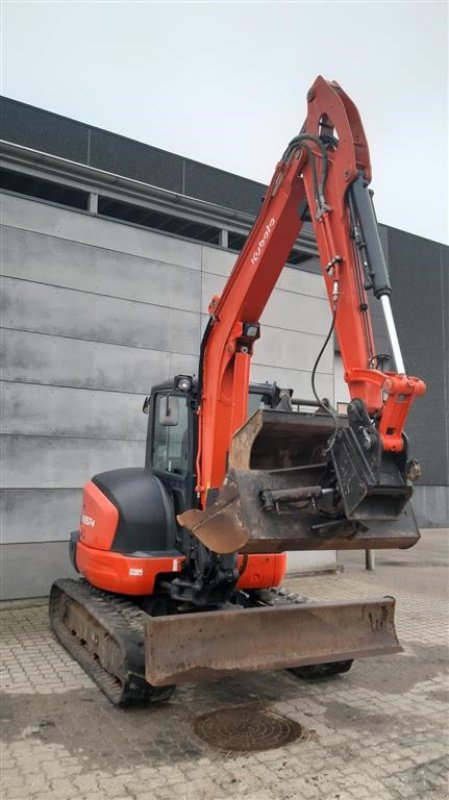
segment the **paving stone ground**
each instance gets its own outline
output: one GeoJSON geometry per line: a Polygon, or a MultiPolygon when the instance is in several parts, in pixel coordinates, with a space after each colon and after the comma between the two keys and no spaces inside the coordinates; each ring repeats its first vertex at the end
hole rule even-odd
{"type": "Polygon", "coordinates": [[[398,598],[397,628],[405,653],[358,661],[346,675],[306,683],[285,672],[253,675],[180,688],[167,706],[160,708],[115,709],[53,638],[48,627],[46,605],[4,605],[0,612],[2,631],[2,800],[221,800],[401,800],[405,798],[448,799],[449,732],[447,664],[448,650],[448,531],[430,531],[413,550],[378,554],[376,572],[365,573],[362,553],[345,556],[343,574],[289,579],[285,585],[313,599],[354,598],[392,594],[398,598]],[[200,713],[247,705],[285,716],[303,726],[303,736],[282,748],[250,753],[223,752],[212,748],[196,736],[192,725],[200,713]]]}

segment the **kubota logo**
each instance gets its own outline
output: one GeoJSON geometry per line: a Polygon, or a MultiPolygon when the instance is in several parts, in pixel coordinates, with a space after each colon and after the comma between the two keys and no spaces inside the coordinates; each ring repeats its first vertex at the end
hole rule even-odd
{"type": "Polygon", "coordinates": [[[265,228],[263,235],[259,241],[256,249],[250,259],[252,264],[256,264],[258,261],[269,238],[274,227],[275,223],[275,219],[271,218],[265,228]]]}
{"type": "Polygon", "coordinates": [[[83,524],[88,527],[95,527],[96,523],[95,519],[89,516],[82,514],[81,519],[82,524],[83,524]]]}

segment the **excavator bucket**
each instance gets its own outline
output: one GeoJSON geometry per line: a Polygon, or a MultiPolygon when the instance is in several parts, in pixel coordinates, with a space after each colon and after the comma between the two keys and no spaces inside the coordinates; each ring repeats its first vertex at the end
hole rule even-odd
{"type": "MultiPolygon", "coordinates": [[[[347,518],[343,508],[336,511],[332,504],[334,487],[326,488],[326,477],[329,468],[323,455],[335,430],[333,420],[325,414],[303,414],[287,411],[259,410],[234,434],[229,455],[229,468],[215,501],[204,510],[192,509],[177,516],[180,524],[189,529],[203,544],[215,553],[272,553],[292,550],[405,548],[417,543],[419,533],[411,507],[408,503],[396,516],[375,511],[369,519],[347,518]]],[[[385,486],[372,491],[371,507],[384,508],[390,504],[391,492],[398,492],[396,487],[385,486]]],[[[341,418],[341,426],[347,426],[347,419],[341,418]]]]}
{"type": "Polygon", "coordinates": [[[171,616],[147,617],[145,631],[145,650],[146,680],[153,686],[164,686],[234,675],[241,672],[274,670],[321,664],[332,664],[360,658],[401,652],[394,625],[395,600],[389,597],[359,601],[333,602],[315,602],[278,606],[179,614],[171,616]]]}

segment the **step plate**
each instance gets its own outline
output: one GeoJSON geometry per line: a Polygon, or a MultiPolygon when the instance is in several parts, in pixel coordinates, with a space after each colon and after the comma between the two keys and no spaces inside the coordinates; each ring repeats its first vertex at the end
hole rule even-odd
{"type": "Polygon", "coordinates": [[[395,599],[388,597],[360,601],[336,602],[312,602],[304,604],[192,613],[161,617],[148,617],[145,624],[145,650],[146,680],[155,686],[185,683],[234,675],[241,672],[274,670],[314,664],[335,662],[401,652],[394,625],[395,599]]]}

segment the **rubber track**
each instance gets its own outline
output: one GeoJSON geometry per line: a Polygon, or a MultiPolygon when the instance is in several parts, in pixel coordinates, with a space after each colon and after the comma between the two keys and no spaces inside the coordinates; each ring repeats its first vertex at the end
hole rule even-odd
{"type": "Polygon", "coordinates": [[[51,588],[49,603],[50,626],[61,643],[115,705],[124,705],[149,702],[154,703],[164,703],[173,693],[174,687],[153,687],[145,681],[144,619],[146,615],[136,604],[124,597],[97,589],[84,580],[61,579],[56,581],[51,588]],[[107,664],[102,664],[64,624],[64,597],[74,601],[85,611],[95,619],[96,623],[107,635],[110,640],[111,650],[114,650],[114,668],[109,670],[107,664]]]}
{"type": "Polygon", "coordinates": [[[303,596],[282,588],[271,588],[273,589],[259,590],[257,591],[256,596],[259,604],[273,606],[291,604],[303,604],[307,602],[307,598],[303,596]]]}

